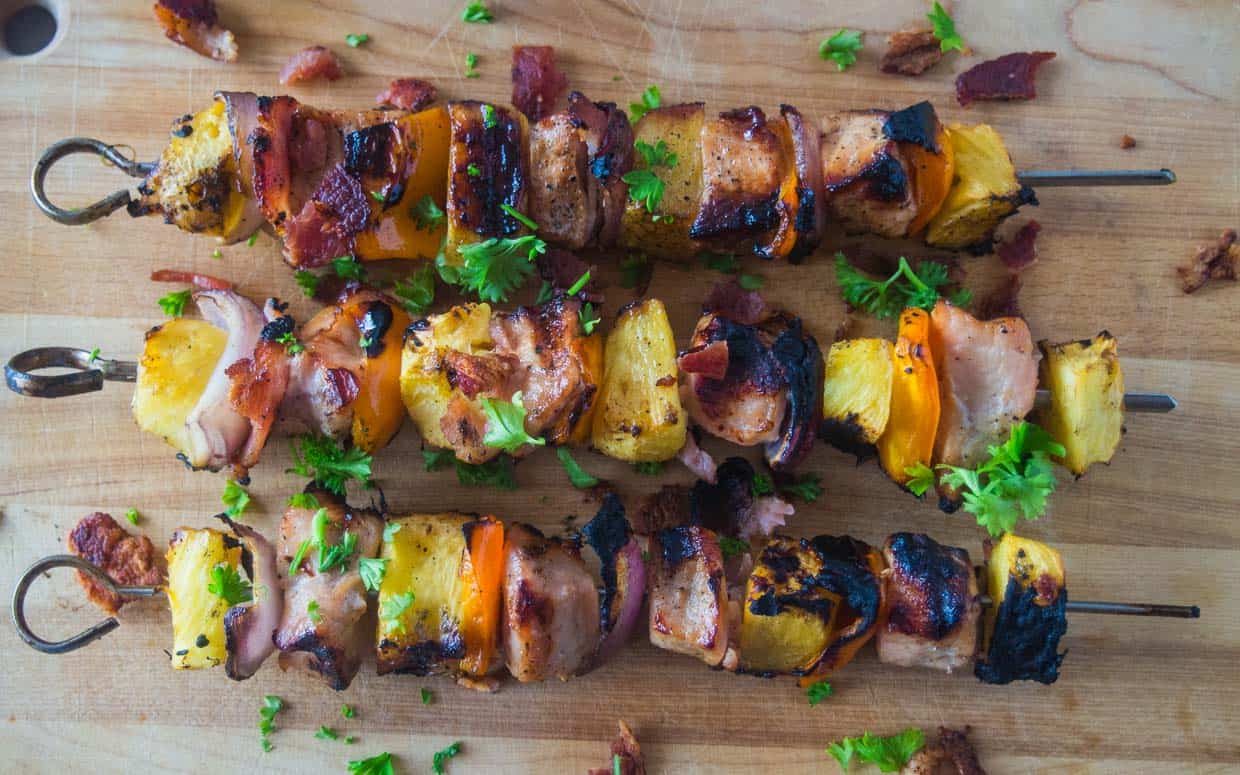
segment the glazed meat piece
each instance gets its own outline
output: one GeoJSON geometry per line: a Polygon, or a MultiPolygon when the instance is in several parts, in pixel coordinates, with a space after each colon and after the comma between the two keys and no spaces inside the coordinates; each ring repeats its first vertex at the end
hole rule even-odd
{"type": "Polygon", "coordinates": [[[448,108],[451,133],[448,164],[448,183],[446,208],[448,231],[444,254],[446,263],[455,267],[465,262],[460,249],[490,238],[515,238],[525,232],[524,224],[504,209],[505,205],[523,213],[528,213],[528,165],[529,131],[524,115],[503,107],[474,101],[450,102],[448,108]]]}
{"type": "Polygon", "coordinates": [[[359,559],[376,557],[382,537],[383,520],[375,511],[352,509],[340,497],[321,489],[309,491],[326,512],[325,541],[327,546],[340,545],[346,532],[355,537],[355,548],[343,565],[319,572],[320,548],[314,545],[316,508],[289,507],[281,520],[278,553],[280,572],[284,575],[285,603],[275,643],[280,652],[280,665],[286,669],[292,664],[320,674],[334,690],[347,688],[360,667],[363,656],[372,644],[372,637],[362,622],[367,609],[367,596],[356,564],[359,559]],[[308,548],[296,568],[289,568],[304,543],[308,548]]]}
{"type": "Polygon", "coordinates": [[[200,55],[221,61],[232,62],[236,60],[238,51],[234,34],[219,24],[218,13],[214,0],[160,0],[153,6],[156,17],[168,38],[178,44],[189,48],[200,55]]]}
{"type": "Polygon", "coordinates": [[[553,677],[566,680],[586,667],[600,641],[599,600],[594,580],[581,558],[577,546],[546,537],[533,526],[515,523],[507,527],[504,538],[505,568],[503,582],[503,622],[501,628],[506,669],[520,682],[533,682],[553,677]]]}
{"type": "Polygon", "coordinates": [[[280,85],[289,85],[321,78],[331,81],[339,79],[343,74],[339,60],[331,50],[321,45],[314,45],[297,52],[286,62],[279,75],[280,85]]]}
{"type": "MultiPolygon", "coordinates": [[[[107,513],[95,512],[81,519],[68,534],[67,545],[69,552],[88,561],[102,570],[118,584],[124,586],[159,586],[165,583],[166,574],[161,555],[157,553],[148,537],[131,535],[107,513]]],[[[91,601],[109,614],[116,614],[122,606],[130,600],[111,593],[91,577],[79,572],[78,579],[91,601]]]]}
{"type": "Polygon", "coordinates": [[[878,653],[881,662],[907,667],[923,667],[950,672],[970,664],[976,650],[980,611],[978,587],[967,552],[962,549],[940,545],[925,534],[897,533],[889,536],[883,551],[888,570],[887,589],[889,612],[887,622],[878,631],[878,653]]]}
{"type": "Polygon", "coordinates": [[[652,537],[648,570],[651,643],[657,647],[698,658],[712,666],[721,664],[727,650],[729,633],[728,600],[723,559],[717,536],[713,531],[697,526],[685,526],[661,530],[652,537]]]}
{"type": "Polygon", "coordinates": [[[283,612],[284,598],[277,568],[276,549],[265,537],[251,527],[234,521],[225,514],[220,516],[244,546],[252,581],[252,601],[235,605],[225,613],[224,622],[227,655],[225,672],[232,680],[244,680],[252,676],[275,650],[274,637],[283,612]]]}
{"type": "Polygon", "coordinates": [[[790,468],[802,459],[812,447],[820,413],[823,361],[814,338],[802,332],[800,320],[774,312],[756,325],[745,325],[711,312],[700,318],[688,350],[681,355],[681,396],[693,422],[707,432],[742,446],[765,444],[767,460],[775,468],[790,468]],[[714,346],[718,342],[726,343],[726,351],[714,346]]]}
{"type": "Polygon", "coordinates": [[[599,199],[600,213],[597,232],[593,240],[601,247],[609,247],[615,244],[620,235],[622,219],[628,198],[628,186],[622,177],[632,170],[634,162],[634,139],[632,127],[626,114],[611,102],[592,102],[579,92],[571,92],[568,97],[569,113],[588,147],[590,175],[597,180],[600,187],[599,199]]]}
{"type": "Polygon", "coordinates": [[[589,170],[590,155],[589,148],[573,117],[567,113],[559,113],[538,121],[530,127],[530,172],[529,215],[538,225],[539,236],[573,250],[584,247],[596,234],[601,213],[600,201],[601,191],[600,181],[589,170]]]}
{"type": "Polygon", "coordinates": [[[762,242],[761,235],[778,227],[781,220],[792,216],[780,203],[780,188],[789,163],[781,136],[759,108],[752,107],[723,113],[718,118],[706,122],[701,133],[702,175],[702,192],[699,210],[688,235],[693,239],[706,241],[719,238],[729,244],[752,239],[762,242]]]}
{"type": "Polygon", "coordinates": [[[987,458],[987,446],[1001,444],[1007,437],[1010,428],[1032,410],[1037,388],[1039,355],[1024,319],[1008,317],[981,322],[967,312],[941,300],[931,314],[931,346],[940,388],[941,411],[934,452],[934,462],[973,468],[987,458]]]}
{"type": "Polygon", "coordinates": [[[848,232],[865,232],[892,238],[904,236],[917,213],[910,168],[898,145],[886,132],[887,111],[848,111],[827,116],[823,121],[822,159],[825,197],[829,215],[834,216],[848,232]]]}
{"type": "Polygon", "coordinates": [[[434,103],[438,95],[434,85],[424,80],[413,78],[399,78],[391,81],[385,90],[377,95],[375,99],[375,103],[383,107],[392,107],[413,112],[422,110],[434,103]]]}

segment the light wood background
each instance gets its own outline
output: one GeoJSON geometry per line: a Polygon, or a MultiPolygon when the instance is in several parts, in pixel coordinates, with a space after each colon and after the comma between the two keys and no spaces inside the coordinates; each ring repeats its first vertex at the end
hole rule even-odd
{"type": "MultiPolygon", "coordinates": [[[[55,1],[64,31],[51,50],[29,59],[0,59],[0,357],[39,345],[99,346],[107,357],[135,357],[144,330],[162,318],[154,299],[170,290],[145,279],[155,267],[191,268],[232,278],[246,293],[301,298],[272,241],[226,248],[217,261],[213,242],[121,214],[86,228],[61,227],[44,218],[29,200],[27,178],[38,151],[62,137],[85,135],[132,144],[141,158],[155,158],[172,118],[205,105],[217,87],[281,93],[275,77],[286,56],[310,42],[328,44],[344,59],[345,79],[293,90],[296,97],[321,106],[364,107],[391,76],[429,77],[448,96],[507,100],[511,44],[554,44],[574,89],[626,104],[655,82],[669,101],[705,98],[713,108],[790,102],[809,112],[933,101],[946,119],[991,122],[1004,134],[1019,167],[1172,167],[1180,179],[1171,189],[1043,190],[1039,264],[1029,272],[1022,302],[1036,338],[1073,339],[1107,328],[1119,338],[1130,388],[1173,392],[1181,408],[1170,416],[1133,416],[1115,462],[1074,483],[1065,477],[1048,516],[1025,531],[1064,549],[1073,597],[1196,603],[1204,610],[1199,622],[1075,617],[1065,642],[1070,651],[1059,684],[991,687],[962,676],[883,668],[869,652],[834,679],[836,696],[812,709],[793,683],[727,675],[638,642],[605,668],[567,684],[509,685],[493,697],[459,689],[447,681],[364,674],[342,695],[269,664],[250,682],[233,684],[219,671],[174,674],[166,665],[168,618],[160,603],[135,604],[123,613],[121,629],[82,653],[52,658],[26,648],[6,621],[0,628],[0,771],[343,771],[345,761],[389,749],[406,772],[428,772],[431,752],[457,739],[465,746],[449,771],[571,772],[605,764],[617,717],[635,726],[654,772],[833,772],[824,746],[843,735],[970,724],[990,772],[1235,772],[1240,761],[1240,403],[1240,287],[1211,287],[1191,298],[1181,294],[1173,268],[1225,227],[1240,227],[1240,8],[1231,2],[957,2],[953,13],[974,57],[953,56],[919,79],[884,76],[876,69],[885,34],[921,21],[924,3],[561,0],[536,3],[493,2],[495,25],[463,25],[460,2],[221,2],[222,17],[239,34],[241,61],[219,65],[163,40],[145,0],[105,3],[55,1]],[[1053,50],[1033,103],[955,106],[953,76],[978,61],[1015,50],[1053,50]],[[817,43],[843,25],[867,31],[866,50],[846,74],[816,57],[817,43]],[[266,692],[287,699],[271,754],[260,753],[256,713],[266,692]],[[320,723],[360,737],[354,746],[312,739],[320,723]],[[478,53],[481,79],[461,77],[468,51],[478,53]],[[372,42],[350,50],[343,35],[363,32],[372,42]],[[341,701],[357,705],[357,719],[340,719],[341,701]],[[435,690],[434,705],[418,701],[423,686],[435,690]],[[1125,132],[1138,140],[1135,150],[1118,148],[1125,132]]],[[[90,510],[141,510],[143,530],[162,546],[175,526],[207,524],[225,480],[185,471],[159,441],[139,435],[128,414],[128,387],[112,383],[101,393],[49,402],[0,393],[0,594],[7,601],[15,576],[35,558],[61,550],[66,529],[90,510]]],[[[396,512],[460,507],[558,528],[562,515],[592,513],[548,453],[520,465],[518,492],[459,488],[451,474],[423,473],[415,434],[407,428],[377,462],[376,473],[396,512]]],[[[822,474],[827,495],[794,518],[796,533],[847,532],[876,542],[895,529],[921,529],[980,555],[980,530],[899,493],[876,469],[821,446],[805,466],[822,474]]],[[[802,314],[822,342],[829,342],[843,310],[825,250],[803,267],[746,265],[767,278],[767,296],[802,314]]],[[[48,635],[65,635],[98,616],[65,573],[42,585],[32,604],[48,635]]],[[[252,523],[273,532],[284,498],[301,484],[286,474],[288,445],[280,440],[254,472],[252,523]]],[[[666,299],[683,346],[710,277],[702,270],[659,266],[650,292],[666,299]]],[[[50,187],[65,202],[87,201],[119,186],[117,172],[86,158],[60,168],[50,187]]],[[[581,463],[636,497],[659,483],[600,456],[580,452],[581,463]]],[[[969,285],[985,291],[996,261],[968,259],[969,285]]],[[[608,307],[627,301],[628,292],[613,286],[608,307]]]]}

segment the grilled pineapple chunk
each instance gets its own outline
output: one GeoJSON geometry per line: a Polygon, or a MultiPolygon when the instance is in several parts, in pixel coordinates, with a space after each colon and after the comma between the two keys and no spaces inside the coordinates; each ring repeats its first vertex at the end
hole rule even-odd
{"type": "Polygon", "coordinates": [[[227,601],[209,590],[212,569],[221,564],[236,571],[240,565],[241,549],[237,541],[217,530],[181,528],[174,533],[166,556],[168,571],[166,592],[171,609],[173,632],[172,666],[177,669],[197,669],[213,667],[224,662],[227,656],[224,619],[230,606],[227,601]]]}
{"type": "Polygon", "coordinates": [[[830,349],[826,361],[823,398],[823,418],[822,435],[832,444],[845,451],[860,453],[872,449],[886,427],[889,417],[894,371],[893,344],[886,339],[866,338],[835,342],[830,349]]]}
{"type": "Polygon", "coordinates": [[[674,457],[684,444],[686,437],[686,418],[679,396],[675,340],[662,302],[656,299],[649,299],[626,306],[621,310],[615,326],[608,336],[604,353],[604,376],[593,421],[592,442],[594,447],[608,456],[630,462],[662,461],[674,457]]]}
{"type": "Polygon", "coordinates": [[[764,548],[748,580],[742,614],[740,641],[740,669],[750,672],[803,674],[813,669],[831,644],[841,597],[817,584],[817,577],[823,567],[822,558],[808,541],[776,536],[764,548]]]}
{"type": "Polygon", "coordinates": [[[1067,595],[1065,566],[1060,552],[1045,544],[1008,533],[991,550],[985,571],[987,591],[992,601],[983,618],[982,656],[975,664],[975,675],[985,683],[1004,684],[1017,680],[1033,680],[1048,684],[1056,680],[1064,655],[1058,652],[1058,644],[1067,627],[1066,616],[1067,595]]]}
{"type": "MultiPolygon", "coordinates": [[[[647,210],[645,204],[630,197],[623,215],[620,241],[623,247],[644,252],[657,257],[689,261],[695,257],[700,245],[689,237],[690,228],[697,216],[702,192],[702,130],[705,123],[704,103],[688,103],[650,110],[634,125],[634,141],[656,146],[662,140],[667,151],[676,155],[676,163],[672,167],[660,166],[651,171],[664,183],[663,194],[654,214],[647,210]]],[[[639,156],[635,160],[634,171],[646,169],[645,160],[639,156]]]]}
{"type": "MultiPolygon", "coordinates": [[[[491,308],[487,303],[458,305],[445,312],[414,323],[406,339],[402,355],[400,383],[402,399],[415,426],[425,442],[440,449],[452,447],[440,427],[440,419],[445,416],[451,400],[470,400],[455,391],[449,381],[445,357],[450,350],[471,354],[490,351],[493,347],[490,332],[491,308]]],[[[480,401],[473,401],[476,411],[482,412],[480,401]]]]}
{"type": "Polygon", "coordinates": [[[246,199],[234,186],[236,167],[224,100],[218,98],[210,107],[177,121],[172,132],[172,139],[163,151],[155,171],[140,186],[141,199],[131,206],[131,214],[162,213],[166,220],[187,231],[223,237],[239,224],[246,199]]]}
{"type": "Polygon", "coordinates": [[[379,611],[377,661],[379,673],[404,672],[422,675],[454,669],[467,652],[462,627],[467,615],[466,601],[474,593],[471,580],[461,570],[469,561],[465,526],[472,521],[472,517],[451,513],[405,516],[394,521],[399,527],[383,544],[381,556],[387,563],[378,594],[379,611]]]}
{"type": "Polygon", "coordinates": [[[227,339],[224,331],[204,321],[179,318],[169,321],[147,332],[131,406],[134,417],[140,429],[159,436],[178,451],[188,454],[189,444],[185,422],[187,417],[204,391],[208,381],[223,352],[227,339]]]}
{"type": "Polygon", "coordinates": [[[1079,477],[1095,462],[1108,462],[1117,448],[1122,435],[1124,383],[1115,339],[1105,330],[1091,340],[1083,340],[1054,345],[1044,341],[1038,343],[1044,357],[1040,365],[1041,383],[1051,394],[1051,405],[1042,411],[1041,424],[1067,451],[1059,462],[1079,477]]]}
{"type": "Polygon", "coordinates": [[[962,249],[988,242],[996,226],[1026,200],[1026,192],[1016,178],[1015,168],[999,133],[986,124],[971,126],[954,124],[949,127],[948,135],[955,167],[953,183],[942,206],[930,222],[926,234],[926,241],[933,246],[952,249],[962,249]]]}

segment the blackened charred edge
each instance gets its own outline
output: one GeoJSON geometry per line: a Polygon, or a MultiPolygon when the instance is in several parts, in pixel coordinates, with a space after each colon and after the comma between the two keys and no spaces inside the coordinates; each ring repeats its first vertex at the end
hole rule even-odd
{"type": "Polygon", "coordinates": [[[933,106],[927,101],[922,101],[899,111],[889,113],[883,125],[883,134],[892,141],[914,143],[933,153],[941,153],[942,150],[937,141],[939,122],[933,106]]]}
{"type": "Polygon", "coordinates": [[[661,117],[667,116],[679,119],[688,118],[697,115],[704,115],[704,110],[705,102],[686,102],[657,108],[647,112],[646,116],[657,115],[661,117]]]}
{"type": "Polygon", "coordinates": [[[773,469],[786,470],[794,467],[806,457],[812,449],[821,419],[822,408],[821,393],[824,381],[825,361],[814,337],[803,332],[801,320],[794,317],[776,339],[772,347],[773,356],[781,366],[786,380],[788,405],[779,438],[766,446],[766,458],[773,469]]]}
{"type": "Polygon", "coordinates": [[[260,339],[264,341],[275,342],[279,342],[281,338],[287,335],[292,335],[296,326],[293,316],[281,315],[265,324],[260,333],[260,339]]]}
{"type": "Polygon", "coordinates": [[[738,533],[742,519],[748,514],[753,502],[752,485],[755,472],[748,460],[740,457],[730,457],[716,468],[716,482],[697,480],[689,494],[689,515],[691,524],[703,526],[723,535],[734,536],[738,533]]]}
{"type": "Polygon", "coordinates": [[[468,119],[453,124],[453,142],[462,144],[467,150],[464,167],[473,163],[482,173],[477,176],[469,176],[461,170],[453,170],[454,186],[463,184],[467,191],[466,198],[457,197],[454,204],[462,224],[483,237],[509,237],[518,233],[523,227],[522,223],[503,211],[502,204],[519,209],[521,192],[525,184],[526,174],[525,145],[520,121],[502,106],[490,105],[496,122],[490,127],[486,127],[481,114],[484,103],[466,100],[456,105],[469,111],[468,119]]]}
{"type": "Polygon", "coordinates": [[[728,345],[729,360],[726,374],[723,380],[704,378],[700,381],[712,390],[726,395],[740,385],[749,385],[763,393],[769,394],[783,389],[786,384],[782,368],[770,349],[763,341],[756,326],[740,323],[719,315],[715,315],[699,334],[704,344],[724,339],[728,345]]]}
{"type": "Polygon", "coordinates": [[[385,637],[379,644],[376,663],[377,674],[382,675],[392,673],[425,676],[448,672],[453,666],[448,663],[464,658],[466,651],[465,644],[458,627],[453,626],[443,631],[439,640],[425,640],[409,645],[401,645],[385,637]]]}
{"type": "Polygon", "coordinates": [[[777,191],[767,195],[755,195],[731,197],[723,199],[713,199],[703,203],[689,231],[690,238],[701,240],[732,234],[757,234],[775,227],[780,221],[779,197],[777,191]]]}
{"type": "MultiPolygon", "coordinates": [[[[802,562],[801,553],[820,554],[815,545],[804,539],[797,540],[776,536],[763,550],[758,562],[759,566],[768,570],[775,585],[785,586],[795,578],[799,583],[798,591],[779,595],[772,586],[763,589],[760,596],[750,602],[749,609],[752,614],[763,616],[774,616],[787,609],[794,608],[805,611],[825,621],[829,621],[836,604],[832,599],[818,595],[819,589],[829,589],[818,582],[819,578],[809,573],[802,562]]],[[[771,582],[761,576],[756,575],[752,577],[755,588],[760,588],[771,582]]]]}
{"type": "Polygon", "coordinates": [[[905,197],[909,187],[909,180],[899,160],[890,154],[883,153],[875,163],[867,167],[860,177],[866,184],[870,197],[880,201],[899,201],[905,197]]]}
{"type": "Polygon", "coordinates": [[[851,413],[843,419],[831,417],[823,419],[819,424],[818,437],[842,452],[854,455],[858,458],[858,462],[877,456],[876,446],[863,440],[864,436],[864,430],[856,421],[856,415],[851,413]]]}
{"type": "Polygon", "coordinates": [[[682,526],[671,528],[666,528],[656,533],[655,538],[665,572],[670,573],[681,563],[697,555],[702,551],[701,542],[701,528],[693,526],[682,526]]]}
{"type": "Polygon", "coordinates": [[[376,300],[368,302],[361,318],[357,323],[361,338],[366,343],[362,349],[368,358],[374,358],[381,354],[384,348],[384,339],[394,320],[394,316],[391,307],[385,302],[376,300]]]}
{"type": "Polygon", "coordinates": [[[817,583],[826,589],[841,596],[861,623],[853,632],[844,636],[832,644],[833,650],[864,635],[877,625],[881,606],[881,579],[873,573],[867,561],[867,556],[874,550],[870,545],[846,535],[841,537],[822,535],[812,538],[811,543],[822,558],[823,566],[816,579],[817,583]]]}
{"type": "Polygon", "coordinates": [[[315,629],[309,629],[291,644],[284,646],[277,644],[281,651],[288,653],[305,653],[309,657],[303,662],[309,669],[324,676],[333,690],[340,691],[348,688],[359,666],[350,666],[346,657],[341,650],[332,647],[320,639],[315,629]]]}
{"type": "Polygon", "coordinates": [[[389,161],[391,157],[391,148],[396,137],[394,123],[389,122],[374,125],[351,132],[344,137],[344,165],[347,172],[355,178],[362,175],[385,176],[389,173],[389,161]]]}
{"type": "Polygon", "coordinates": [[[967,552],[959,548],[942,545],[925,534],[903,532],[892,534],[888,540],[892,561],[892,571],[905,587],[915,591],[918,603],[925,610],[905,611],[901,605],[892,605],[889,619],[902,632],[915,632],[933,640],[942,640],[959,627],[965,618],[971,602],[968,592],[971,571],[967,552]]]}
{"type": "Polygon", "coordinates": [[[601,507],[594,517],[581,529],[581,534],[600,560],[600,573],[603,583],[600,595],[600,621],[605,630],[609,630],[612,624],[611,608],[618,590],[617,567],[617,554],[629,542],[632,532],[621,500],[615,493],[609,492],[605,496],[601,507]]]}
{"type": "Polygon", "coordinates": [[[224,618],[225,646],[227,657],[225,666],[228,677],[238,681],[242,679],[236,669],[236,651],[239,644],[240,631],[243,627],[249,607],[233,606],[226,611],[224,618]]]}
{"type": "Polygon", "coordinates": [[[996,612],[993,633],[984,659],[979,659],[974,666],[974,674],[980,681],[990,684],[1005,684],[1019,680],[1032,680],[1044,684],[1054,684],[1067,652],[1058,653],[1058,645],[1067,628],[1066,610],[1067,590],[1062,588],[1053,603],[1044,606],[1037,603],[1038,594],[1033,585],[1023,588],[1015,577],[1009,576],[1004,600],[996,612]]]}

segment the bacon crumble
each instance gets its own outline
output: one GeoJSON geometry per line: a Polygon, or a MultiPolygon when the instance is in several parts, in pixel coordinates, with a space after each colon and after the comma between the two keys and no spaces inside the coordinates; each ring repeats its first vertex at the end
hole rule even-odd
{"type": "Polygon", "coordinates": [[[1055,52],[1016,52],[983,62],[960,74],[956,80],[956,94],[959,103],[963,108],[976,101],[995,100],[1028,100],[1036,97],[1035,76],[1040,65],[1056,56],[1055,52]]]}
{"type": "Polygon", "coordinates": [[[944,57],[939,40],[929,30],[901,30],[888,37],[888,48],[880,62],[880,70],[886,73],[913,76],[919,75],[937,64],[944,57]]]}

